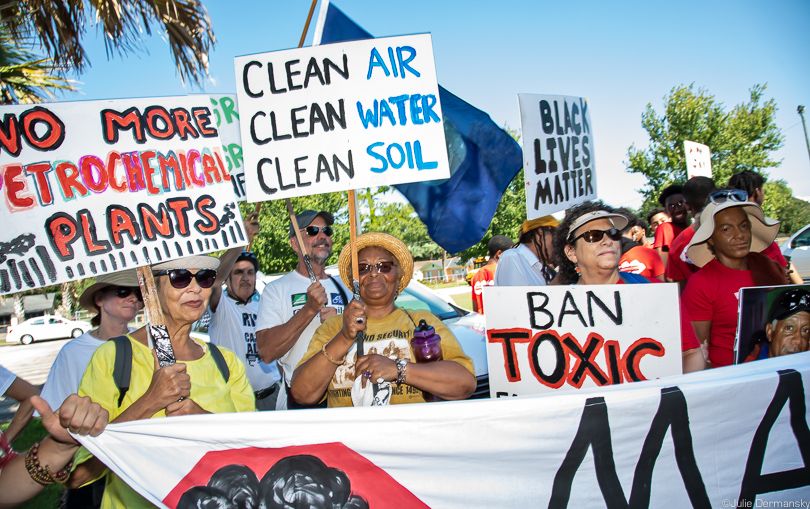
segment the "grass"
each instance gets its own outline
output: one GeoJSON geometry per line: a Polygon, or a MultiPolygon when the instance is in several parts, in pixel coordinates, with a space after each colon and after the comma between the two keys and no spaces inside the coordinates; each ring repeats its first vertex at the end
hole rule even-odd
{"type": "Polygon", "coordinates": [[[457,305],[463,308],[468,310],[472,310],[472,297],[471,292],[465,292],[467,293],[453,295],[451,296],[457,305]]]}
{"type": "MultiPolygon", "coordinates": [[[[41,422],[41,419],[35,417],[23,431],[13,445],[13,450],[23,453],[33,444],[40,441],[48,434],[41,422]]],[[[63,490],[62,485],[54,484],[45,488],[45,490],[33,499],[18,507],[27,509],[50,508],[58,508],[63,490]]],[[[7,429],[8,423],[3,423],[2,428],[3,430],[7,429]]]]}
{"type": "Polygon", "coordinates": [[[446,283],[444,282],[440,283],[421,281],[424,285],[432,289],[454,288],[455,287],[464,286],[469,287],[469,284],[464,281],[452,282],[446,283]]]}

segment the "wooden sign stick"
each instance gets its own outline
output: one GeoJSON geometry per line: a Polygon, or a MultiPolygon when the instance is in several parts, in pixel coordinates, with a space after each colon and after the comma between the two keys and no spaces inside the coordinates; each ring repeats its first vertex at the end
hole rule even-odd
{"type": "MultiPolygon", "coordinates": [[[[356,198],[354,190],[348,190],[350,228],[350,242],[351,248],[352,272],[353,296],[355,300],[361,301],[359,282],[357,242],[356,207],[356,198]]],[[[356,336],[357,358],[364,356],[364,333],[360,330],[356,336]]]]}
{"type": "Polygon", "coordinates": [[[137,275],[143,298],[144,308],[147,324],[147,331],[153,342],[158,362],[160,367],[164,367],[175,363],[176,362],[167,327],[162,312],[152,271],[150,266],[141,266],[136,268],[137,275]]]}

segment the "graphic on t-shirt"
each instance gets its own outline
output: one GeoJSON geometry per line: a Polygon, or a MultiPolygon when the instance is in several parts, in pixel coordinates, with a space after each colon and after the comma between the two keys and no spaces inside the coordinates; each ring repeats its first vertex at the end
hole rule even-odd
{"type": "Polygon", "coordinates": [[[342,296],[338,293],[332,293],[331,296],[331,304],[334,305],[346,305],[343,301],[342,296]]]}
{"type": "MultiPolygon", "coordinates": [[[[402,339],[393,339],[386,341],[364,342],[366,355],[379,354],[394,360],[399,359],[403,359],[411,361],[409,338],[402,339]]],[[[333,389],[351,389],[355,379],[355,364],[357,359],[356,350],[356,345],[354,345],[347,355],[345,364],[337,368],[333,378],[333,389]]]]}
{"type": "Polygon", "coordinates": [[[301,293],[299,294],[293,294],[291,297],[292,306],[294,307],[297,306],[301,306],[305,304],[307,299],[306,294],[307,293],[301,293]]]}
{"type": "Polygon", "coordinates": [[[255,334],[254,332],[257,316],[255,313],[242,312],[242,323],[244,327],[250,328],[250,330],[244,330],[244,339],[246,344],[245,363],[250,366],[258,365],[261,361],[259,357],[258,352],[255,334]]]}
{"type": "Polygon", "coordinates": [[[625,261],[620,264],[619,269],[622,272],[628,272],[636,274],[642,274],[648,267],[641,261],[636,259],[634,260],[629,260],[625,261]]]}

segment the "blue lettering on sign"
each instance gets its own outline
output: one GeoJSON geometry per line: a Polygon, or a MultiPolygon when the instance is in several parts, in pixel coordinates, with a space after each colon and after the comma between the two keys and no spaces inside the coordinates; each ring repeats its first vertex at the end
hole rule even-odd
{"type": "Polygon", "coordinates": [[[396,59],[394,55],[394,48],[388,47],[387,52],[391,71],[375,46],[371,51],[367,76],[367,80],[371,79],[374,68],[379,67],[384,73],[386,77],[393,76],[405,79],[407,70],[417,77],[422,75],[410,65],[416,56],[416,50],[410,46],[402,46],[396,48],[396,59]]]}
{"type": "Polygon", "coordinates": [[[367,154],[380,161],[381,167],[373,167],[369,170],[376,173],[381,173],[387,170],[389,165],[394,168],[397,169],[403,166],[407,159],[408,168],[412,169],[423,170],[434,169],[438,167],[438,161],[426,162],[423,160],[421,142],[417,140],[412,143],[409,141],[404,143],[404,146],[397,143],[392,143],[385,149],[385,155],[375,152],[375,148],[385,146],[384,142],[377,142],[372,144],[367,147],[367,154]]]}
{"type": "Polygon", "coordinates": [[[370,126],[377,127],[382,126],[384,118],[388,120],[392,126],[401,125],[406,125],[409,116],[413,125],[420,125],[432,122],[441,122],[440,118],[434,109],[437,103],[436,95],[432,94],[424,95],[418,94],[402,95],[373,101],[372,109],[365,109],[360,101],[356,102],[358,113],[365,130],[370,126]],[[395,115],[391,105],[396,107],[397,114],[395,115]]]}

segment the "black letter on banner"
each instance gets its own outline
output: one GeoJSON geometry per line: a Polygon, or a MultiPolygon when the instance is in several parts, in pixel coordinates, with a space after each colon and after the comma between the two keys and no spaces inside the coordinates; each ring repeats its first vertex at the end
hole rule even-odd
{"type": "Polygon", "coordinates": [[[615,325],[622,325],[622,310],[620,292],[616,291],[614,293],[614,300],[616,312],[615,314],[610,311],[603,301],[596,296],[592,291],[588,291],[587,295],[588,313],[591,327],[596,326],[593,317],[593,308],[592,303],[595,302],[613,322],[615,325]]]}
{"type": "Polygon", "coordinates": [[[779,371],[779,383],[773,398],[753,438],[743,478],[738,507],[748,507],[743,504],[753,504],[758,494],[794,489],[810,485],[810,432],[806,418],[805,392],[803,386],[801,374],[793,369],[779,371]],[[761,474],[768,439],[776,420],[784,407],[789,402],[791,427],[804,463],[804,467],[787,471],[765,474],[761,474]]]}
{"type": "Polygon", "coordinates": [[[566,354],[558,337],[550,333],[539,333],[531,347],[531,353],[530,358],[532,363],[533,369],[540,381],[550,387],[559,388],[563,383],[567,370],[567,361],[566,354]],[[543,373],[539,363],[538,354],[539,348],[543,341],[549,341],[555,351],[555,366],[554,370],[551,374],[547,375],[543,373]]]}
{"type": "Polygon", "coordinates": [[[527,295],[528,306],[530,314],[530,321],[532,329],[545,330],[549,328],[554,322],[553,314],[546,310],[545,307],[549,301],[549,297],[545,294],[541,292],[529,292],[527,295]],[[548,322],[542,325],[538,325],[536,319],[536,312],[541,312],[548,316],[549,320],[548,322]],[[533,298],[537,296],[541,296],[545,299],[539,306],[535,306],[533,298]]]}
{"type": "Polygon", "coordinates": [[[554,478],[549,508],[560,508],[567,507],[574,477],[582,463],[589,447],[592,447],[598,484],[608,508],[649,508],[651,483],[654,466],[669,428],[673,439],[676,461],[692,505],[697,508],[709,508],[710,504],[706,490],[695,460],[685,398],[677,387],[662,388],[660,404],[644,443],[636,468],[629,503],[626,499],[617,475],[613,456],[609,422],[604,397],[589,398],[586,403],[575,438],[554,478]]]}

